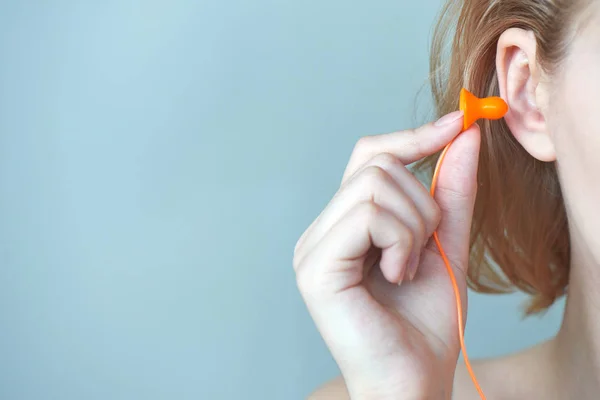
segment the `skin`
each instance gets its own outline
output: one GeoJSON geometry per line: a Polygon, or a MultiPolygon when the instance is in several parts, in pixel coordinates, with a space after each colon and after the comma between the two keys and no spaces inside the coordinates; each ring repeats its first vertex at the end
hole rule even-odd
{"type": "MultiPolygon", "coordinates": [[[[310,399],[480,399],[463,365],[456,366],[459,352],[453,295],[441,260],[429,237],[436,228],[457,275],[464,301],[466,297],[464,274],[467,263],[468,235],[476,190],[475,179],[480,130],[475,126],[458,137],[448,154],[440,176],[437,197],[432,200],[405,167],[409,163],[435,152],[459,134],[461,118],[440,127],[430,124],[415,130],[368,137],[359,142],[351,158],[338,193],[297,243],[294,260],[299,289],[318,328],[342,373],[341,377],[322,386],[311,395],[310,399]],[[414,276],[408,264],[418,257],[414,276]]],[[[505,119],[516,139],[536,159],[557,163],[567,209],[572,240],[572,266],[563,324],[555,338],[523,352],[496,359],[474,361],[473,365],[478,378],[489,399],[597,399],[600,392],[600,263],[600,187],[597,176],[600,171],[600,126],[597,122],[600,99],[600,2],[595,1],[586,13],[587,22],[574,41],[560,73],[549,77],[537,63],[535,38],[530,32],[514,28],[503,33],[498,44],[496,64],[501,95],[511,107],[505,119]]]]}

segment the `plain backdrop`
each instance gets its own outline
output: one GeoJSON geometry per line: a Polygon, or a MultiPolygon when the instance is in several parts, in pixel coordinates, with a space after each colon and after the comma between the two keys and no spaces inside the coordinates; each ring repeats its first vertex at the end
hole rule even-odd
{"type": "MultiPolygon", "coordinates": [[[[428,39],[440,2],[307,0],[19,1],[0,1],[0,400],[190,399],[302,399],[318,385],[337,374],[336,367],[314,327],[297,292],[291,263],[294,243],[334,193],[353,145],[360,136],[407,128],[426,122],[427,100],[415,109],[417,92],[427,84],[428,39]]],[[[466,337],[471,357],[485,357],[519,350],[553,335],[560,322],[562,304],[542,318],[521,319],[522,296],[493,297],[473,295],[466,337]]]]}

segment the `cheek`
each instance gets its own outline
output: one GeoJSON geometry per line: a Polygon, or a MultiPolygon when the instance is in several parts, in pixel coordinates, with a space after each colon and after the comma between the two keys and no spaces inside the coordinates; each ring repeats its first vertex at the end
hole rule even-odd
{"type": "Polygon", "coordinates": [[[599,210],[600,204],[600,96],[600,49],[594,52],[573,53],[565,77],[552,102],[548,119],[548,127],[556,144],[557,162],[563,192],[572,223],[587,240],[596,242],[587,244],[591,249],[595,248],[600,259],[600,214],[599,210]]]}
{"type": "MultiPolygon", "coordinates": [[[[591,71],[587,67],[581,68],[566,81],[563,89],[559,91],[558,95],[553,104],[548,124],[556,146],[557,157],[559,165],[583,176],[587,176],[595,171],[600,173],[600,99],[596,93],[600,94],[600,80],[597,71],[591,71]]],[[[600,71],[600,59],[597,65],[600,71]]]]}

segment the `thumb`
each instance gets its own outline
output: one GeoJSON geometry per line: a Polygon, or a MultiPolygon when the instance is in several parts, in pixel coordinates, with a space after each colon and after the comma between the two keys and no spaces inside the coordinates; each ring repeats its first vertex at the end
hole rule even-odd
{"type": "Polygon", "coordinates": [[[448,150],[440,168],[435,195],[435,199],[441,210],[442,218],[437,230],[439,238],[450,261],[465,272],[468,264],[469,247],[471,227],[477,188],[477,174],[481,136],[479,126],[475,123],[473,126],[458,136],[448,150]]]}

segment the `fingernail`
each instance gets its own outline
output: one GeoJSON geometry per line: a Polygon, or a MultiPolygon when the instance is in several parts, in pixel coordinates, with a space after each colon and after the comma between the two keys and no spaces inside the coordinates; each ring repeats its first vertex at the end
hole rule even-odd
{"type": "Polygon", "coordinates": [[[405,278],[407,274],[407,268],[405,268],[401,274],[401,275],[397,284],[400,287],[404,281],[405,278]]]}
{"type": "Polygon", "coordinates": [[[448,125],[458,120],[463,117],[463,111],[459,110],[446,115],[441,118],[436,122],[435,122],[434,126],[440,127],[443,126],[448,125]]]}
{"type": "Polygon", "coordinates": [[[411,281],[413,280],[416,273],[417,267],[418,267],[419,259],[420,258],[418,254],[414,254],[411,258],[408,264],[407,265],[407,271],[409,280],[411,281]]]}

